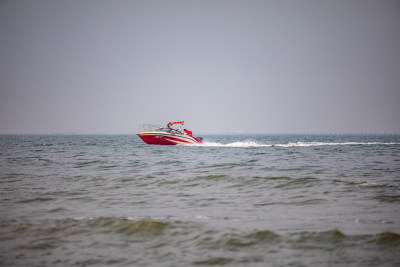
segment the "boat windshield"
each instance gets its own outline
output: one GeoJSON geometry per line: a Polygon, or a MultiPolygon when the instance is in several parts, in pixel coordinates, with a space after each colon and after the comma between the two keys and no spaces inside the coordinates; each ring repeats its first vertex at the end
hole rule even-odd
{"type": "Polygon", "coordinates": [[[177,134],[182,134],[182,132],[180,130],[166,127],[161,127],[156,130],[158,131],[170,133],[177,134]]]}
{"type": "Polygon", "coordinates": [[[171,128],[161,127],[156,130],[158,131],[166,132],[170,132],[173,130],[171,128]]]}

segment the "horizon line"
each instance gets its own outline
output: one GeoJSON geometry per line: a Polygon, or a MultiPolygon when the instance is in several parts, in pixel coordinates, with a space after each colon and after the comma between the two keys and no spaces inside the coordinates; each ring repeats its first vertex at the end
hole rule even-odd
{"type": "MultiPolygon", "coordinates": [[[[235,132],[220,132],[222,133],[214,132],[215,133],[209,132],[199,132],[194,135],[400,135],[400,132],[243,132],[239,133],[235,132]]],[[[102,132],[94,133],[84,133],[68,132],[64,133],[59,133],[0,133],[0,135],[59,135],[136,135],[136,132],[122,133],[100,133],[102,132]]]]}

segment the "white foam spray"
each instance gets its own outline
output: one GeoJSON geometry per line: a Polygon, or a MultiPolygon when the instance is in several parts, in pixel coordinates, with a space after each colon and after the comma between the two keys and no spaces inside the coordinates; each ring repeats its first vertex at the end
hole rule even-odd
{"type": "Polygon", "coordinates": [[[285,147],[283,148],[290,147],[306,147],[329,146],[335,146],[358,145],[396,145],[400,143],[392,142],[384,143],[386,142],[299,142],[283,144],[269,144],[261,143],[250,140],[245,140],[243,141],[239,141],[225,144],[221,143],[213,142],[209,142],[205,141],[204,143],[196,145],[198,146],[207,147],[236,147],[240,148],[257,147],[285,147]]]}

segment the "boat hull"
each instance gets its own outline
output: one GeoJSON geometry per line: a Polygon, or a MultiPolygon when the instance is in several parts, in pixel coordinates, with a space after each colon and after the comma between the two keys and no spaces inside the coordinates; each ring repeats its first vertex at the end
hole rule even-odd
{"type": "Polygon", "coordinates": [[[161,132],[144,132],[136,134],[144,141],[144,142],[150,145],[184,145],[197,144],[202,143],[202,141],[194,137],[193,137],[186,135],[177,134],[161,132]]]}

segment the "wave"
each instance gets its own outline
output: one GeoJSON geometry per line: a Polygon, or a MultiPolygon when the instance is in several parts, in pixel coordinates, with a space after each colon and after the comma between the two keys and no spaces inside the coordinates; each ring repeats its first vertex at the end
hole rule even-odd
{"type": "Polygon", "coordinates": [[[399,245],[400,243],[400,235],[395,233],[388,232],[384,232],[373,236],[368,242],[369,243],[375,243],[381,245],[399,245]]]}
{"type": "Polygon", "coordinates": [[[38,198],[23,199],[17,202],[22,203],[38,202],[53,201],[54,199],[55,198],[42,197],[36,197],[38,198]]]}
{"type": "Polygon", "coordinates": [[[306,187],[310,187],[314,185],[320,181],[319,179],[311,177],[304,177],[300,178],[297,178],[293,180],[288,181],[288,182],[277,185],[276,188],[296,188],[300,187],[302,188],[306,187]]]}
{"type": "Polygon", "coordinates": [[[250,140],[246,140],[242,141],[239,141],[225,144],[216,142],[209,142],[205,141],[204,143],[195,145],[195,146],[210,147],[237,147],[241,148],[254,147],[285,147],[283,148],[290,147],[307,147],[330,146],[337,146],[360,145],[399,145],[400,143],[396,142],[294,142],[283,144],[267,144],[254,141],[250,140]]]}
{"type": "Polygon", "coordinates": [[[400,200],[400,195],[380,195],[375,198],[381,201],[388,202],[399,202],[400,200]]]}
{"type": "Polygon", "coordinates": [[[374,244],[380,246],[384,246],[387,248],[396,248],[400,243],[400,235],[392,232],[383,232],[375,234],[348,235],[337,229],[332,230],[316,232],[305,231],[301,232],[293,232],[284,234],[280,234],[267,230],[255,230],[248,232],[222,232],[211,231],[201,232],[197,237],[196,244],[200,247],[234,249],[255,249],[271,245],[276,246],[276,245],[289,248],[311,248],[315,249],[330,250],[335,248],[339,245],[346,246],[358,246],[374,244]]]}
{"type": "Polygon", "coordinates": [[[294,242],[298,244],[303,243],[321,243],[330,244],[334,242],[348,241],[365,244],[369,244],[373,243],[381,245],[400,245],[400,234],[393,232],[385,232],[377,233],[348,235],[337,229],[325,231],[297,231],[279,234],[273,231],[256,229],[248,231],[238,231],[234,229],[227,228],[220,230],[213,228],[211,229],[205,225],[192,222],[186,222],[178,220],[171,221],[162,219],[152,219],[125,217],[96,217],[94,218],[68,218],[52,220],[45,220],[41,222],[18,222],[14,221],[0,220],[1,232],[10,239],[17,238],[19,236],[36,238],[41,237],[48,237],[61,238],[75,236],[105,234],[106,236],[115,235],[143,235],[148,237],[161,236],[174,238],[180,236],[185,237],[182,239],[178,238],[179,241],[187,240],[190,244],[193,240],[199,247],[247,247],[260,245],[270,243],[274,244],[284,242],[290,244],[294,242]]]}
{"type": "Polygon", "coordinates": [[[94,218],[68,218],[35,222],[0,220],[1,247],[0,256],[3,266],[31,266],[39,253],[41,262],[33,265],[52,265],[59,263],[66,266],[108,265],[149,266],[157,265],[161,262],[168,266],[217,265],[250,265],[265,266],[272,262],[281,262],[281,258],[288,257],[288,263],[296,261],[302,265],[329,265],[332,253],[349,265],[359,266],[360,262],[356,256],[363,255],[363,266],[378,266],[382,265],[399,266],[396,256],[400,242],[400,234],[392,232],[357,234],[346,234],[337,229],[325,231],[294,231],[278,233],[268,229],[268,222],[260,229],[249,229],[239,230],[230,223],[220,229],[207,223],[178,221],[166,219],[149,219],[125,217],[98,217],[94,218]]]}
{"type": "Polygon", "coordinates": [[[162,233],[170,224],[166,222],[156,220],[142,219],[137,220],[129,218],[118,218],[102,217],[92,219],[87,222],[90,227],[100,228],[104,232],[122,233],[127,235],[140,234],[145,234],[158,235],[162,233]]]}
{"type": "Polygon", "coordinates": [[[46,221],[40,224],[22,223],[7,225],[7,223],[3,223],[3,227],[9,227],[10,232],[19,233],[24,235],[27,234],[32,234],[35,236],[48,236],[46,235],[55,236],[63,236],[80,235],[83,233],[104,234],[145,235],[160,235],[168,228],[173,226],[168,222],[150,219],[135,219],[127,217],[116,218],[112,217],[98,217],[96,218],[81,218],[83,219],[76,218],[74,219],[70,218],[46,221]]]}

